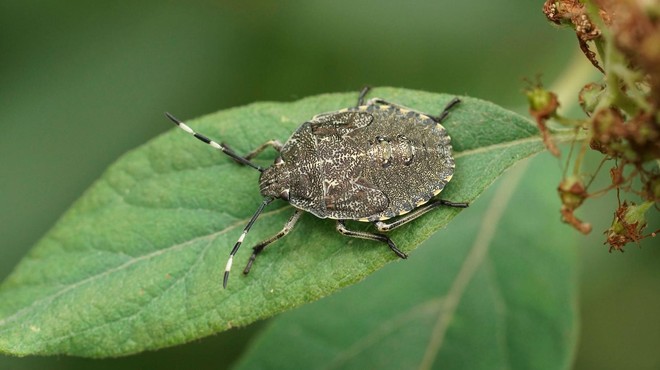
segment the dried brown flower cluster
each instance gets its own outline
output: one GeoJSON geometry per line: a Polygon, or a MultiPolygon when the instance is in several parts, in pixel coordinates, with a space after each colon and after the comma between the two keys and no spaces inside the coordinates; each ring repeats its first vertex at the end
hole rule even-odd
{"type": "Polygon", "coordinates": [[[558,188],[562,204],[562,219],[584,234],[591,232],[591,225],[576,218],[575,211],[588,199],[614,189],[619,200],[611,227],[605,233],[610,249],[621,250],[628,242],[636,242],[655,233],[643,235],[648,210],[657,210],[660,199],[660,82],[660,2],[636,0],[547,0],[542,9],[549,21],[572,28],[576,35],[581,50],[593,65],[604,74],[603,81],[585,85],[579,94],[579,103],[587,117],[576,120],[563,117],[557,114],[559,103],[555,94],[545,90],[538,85],[528,90],[527,95],[530,102],[530,113],[535,119],[542,133],[547,147],[556,156],[561,155],[552,141],[552,132],[546,123],[551,119],[578,132],[587,136],[574,158],[572,149],[569,158],[574,160],[572,175],[565,175],[558,188]],[[613,163],[610,173],[611,185],[598,191],[588,191],[593,177],[586,184],[584,179],[588,177],[582,169],[583,159],[589,147],[605,156],[595,173],[606,163],[613,163]],[[620,192],[640,198],[640,205],[620,200],[620,192]]]}

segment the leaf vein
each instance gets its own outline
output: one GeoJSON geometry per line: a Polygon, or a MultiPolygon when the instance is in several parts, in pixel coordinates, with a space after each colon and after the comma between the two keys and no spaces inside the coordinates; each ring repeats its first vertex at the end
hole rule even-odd
{"type": "MultiPolygon", "coordinates": [[[[141,261],[150,259],[172,251],[180,249],[188,245],[198,241],[216,237],[229,232],[236,228],[244,226],[248,219],[239,220],[228,226],[224,229],[207,235],[200,236],[196,238],[180,243],[134,258],[116,267],[111,268],[88,277],[40,299],[35,300],[31,305],[19,310],[13,314],[0,320],[0,327],[5,325],[29,312],[30,310],[39,306],[43,303],[51,302],[55,299],[76,288],[110,274],[124,270],[132,265],[141,261]]],[[[267,212],[265,212],[261,215],[263,216],[276,214],[289,207],[283,207],[267,212]]],[[[0,330],[0,333],[4,332],[10,328],[0,330]]]]}
{"type": "Polygon", "coordinates": [[[113,320],[107,321],[100,325],[90,327],[74,332],[70,332],[62,336],[43,340],[40,342],[47,343],[60,342],[72,337],[77,336],[95,330],[101,329],[107,326],[126,321],[128,321],[141,314],[157,299],[165,294],[180,283],[185,282],[185,280],[202,259],[212,244],[212,240],[209,240],[195,261],[187,270],[184,274],[174,279],[171,284],[161,291],[151,297],[148,301],[144,303],[134,312],[126,316],[123,316],[113,320]]]}
{"type": "Polygon", "coordinates": [[[529,162],[525,162],[502,181],[483,217],[488,222],[482,222],[476,238],[449,291],[444,302],[444,309],[437,319],[424,355],[418,369],[431,369],[442,347],[446,333],[462,298],[472,278],[483,262],[486,256],[500,220],[506,207],[523,175],[524,170],[529,162]]]}

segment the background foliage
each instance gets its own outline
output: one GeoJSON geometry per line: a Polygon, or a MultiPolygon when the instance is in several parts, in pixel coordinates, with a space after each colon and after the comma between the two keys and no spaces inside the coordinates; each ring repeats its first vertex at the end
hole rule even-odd
{"type": "MultiPolygon", "coordinates": [[[[463,2],[410,2],[405,5],[392,1],[278,2],[146,1],[129,5],[79,1],[39,2],[2,0],[0,6],[0,174],[0,278],[6,277],[17,262],[94,179],[118,156],[170,127],[161,115],[166,109],[186,118],[256,101],[271,100],[288,101],[318,93],[356,90],[366,83],[474,96],[508,107],[524,109],[526,99],[520,92],[521,78],[543,72],[545,82],[554,81],[567,66],[577,48],[570,32],[555,31],[546,23],[537,3],[522,0],[463,2]]],[[[629,248],[624,255],[606,253],[601,234],[578,238],[572,247],[580,253],[581,331],[576,361],[578,368],[657,368],[659,361],[660,325],[654,314],[660,310],[660,298],[655,294],[660,277],[657,267],[660,257],[658,248],[629,248]]],[[[69,358],[0,358],[0,368],[99,368],[191,365],[213,368],[231,364],[263,323],[179,347],[115,360],[94,361],[69,358]]],[[[588,212],[596,230],[605,229],[612,217],[595,203],[588,212]]],[[[553,185],[535,194],[558,207],[553,185]]],[[[545,214],[539,222],[558,223],[558,214],[545,214]]],[[[548,170],[559,167],[547,162],[548,170]]]]}

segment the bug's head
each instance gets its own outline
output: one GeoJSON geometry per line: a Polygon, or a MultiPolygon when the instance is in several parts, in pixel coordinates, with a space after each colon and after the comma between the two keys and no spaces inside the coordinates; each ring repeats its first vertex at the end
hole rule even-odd
{"type": "Polygon", "coordinates": [[[290,187],[289,182],[289,172],[284,165],[282,158],[278,156],[273,165],[267,168],[261,173],[260,182],[260,192],[264,197],[279,198],[288,201],[289,199],[289,191],[290,187]]]}

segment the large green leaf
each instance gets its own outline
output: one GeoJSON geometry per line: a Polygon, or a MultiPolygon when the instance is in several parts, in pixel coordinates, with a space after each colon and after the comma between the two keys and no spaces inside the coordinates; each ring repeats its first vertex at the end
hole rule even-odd
{"type": "Polygon", "coordinates": [[[579,236],[557,221],[539,222],[553,219],[557,206],[553,183],[546,182],[547,174],[558,171],[555,161],[548,157],[534,159],[534,166],[514,170],[468,212],[462,213],[444,232],[433,237],[407,263],[394,264],[377,272],[363,282],[339,293],[276,318],[243,356],[238,369],[430,369],[565,369],[571,366],[577,341],[577,284],[575,239],[579,236]]]}
{"type": "MultiPolygon", "coordinates": [[[[178,344],[261,319],[329,294],[359,280],[397,258],[382,244],[343,237],[334,231],[334,223],[305,215],[292,233],[262,254],[248,277],[240,276],[240,266],[247,262],[249,245],[278,232],[293,210],[279,200],[264,213],[246,240],[247,248],[237,256],[237,266],[226,290],[219,284],[228,252],[260,201],[256,171],[241,166],[174,129],[122,157],[86,193],[24,259],[0,289],[0,351],[13,354],[69,354],[94,357],[116,356],[178,344]]],[[[457,201],[472,201],[510,165],[543,149],[534,126],[522,117],[483,101],[465,97],[462,105],[452,112],[445,125],[453,139],[457,170],[442,196],[457,201]]],[[[231,144],[239,152],[246,152],[269,139],[285,140],[298,125],[315,114],[354,105],[357,93],[320,95],[291,103],[259,103],[217,113],[188,123],[201,132],[231,144]]],[[[457,215],[457,209],[440,209],[390,234],[403,251],[410,251],[457,215]]],[[[439,112],[452,96],[382,87],[371,94],[427,112],[439,112]]]]}

